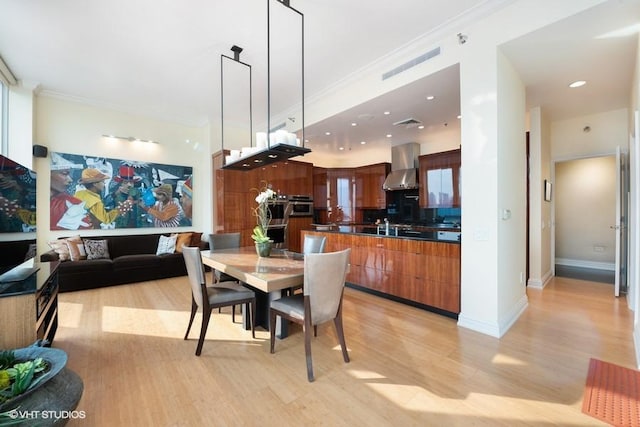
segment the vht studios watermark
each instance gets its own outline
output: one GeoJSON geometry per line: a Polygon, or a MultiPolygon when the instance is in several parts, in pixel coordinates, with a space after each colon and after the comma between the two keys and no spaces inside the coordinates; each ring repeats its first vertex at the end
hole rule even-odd
{"type": "Polygon", "coordinates": [[[12,419],[48,419],[52,420],[65,419],[85,419],[86,415],[85,411],[76,411],[58,410],[60,411],[52,410],[44,410],[40,411],[34,410],[24,410],[14,409],[6,414],[12,419]]]}

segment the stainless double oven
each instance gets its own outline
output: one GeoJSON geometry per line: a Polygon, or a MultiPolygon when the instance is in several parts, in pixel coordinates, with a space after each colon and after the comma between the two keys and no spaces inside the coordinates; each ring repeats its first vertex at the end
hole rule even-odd
{"type": "Polygon", "coordinates": [[[280,196],[270,201],[268,205],[271,215],[271,219],[267,234],[277,247],[287,247],[287,235],[286,231],[288,223],[290,217],[313,217],[313,200],[311,196],[301,195],[294,195],[292,196],[280,196]]]}

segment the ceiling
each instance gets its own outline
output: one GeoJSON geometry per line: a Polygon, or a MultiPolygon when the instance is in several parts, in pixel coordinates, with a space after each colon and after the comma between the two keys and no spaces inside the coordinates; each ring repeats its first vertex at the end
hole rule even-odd
{"type": "MultiPolygon", "coordinates": [[[[244,47],[240,58],[253,66],[254,105],[266,105],[266,89],[259,82],[266,81],[265,0],[245,0],[241,9],[237,0],[137,0],[114,0],[107,2],[95,0],[3,0],[0,4],[0,55],[20,81],[38,86],[42,92],[115,109],[197,126],[220,118],[220,54],[231,55],[231,45],[244,47]]],[[[640,0],[612,0],[585,12],[505,44],[502,49],[520,75],[527,89],[527,105],[544,107],[552,120],[627,107],[635,58],[637,26],[640,21],[640,0]],[[577,79],[587,80],[587,86],[570,92],[566,84],[577,79]],[[614,32],[628,28],[628,34],[614,32]]],[[[305,94],[308,98],[427,33],[441,31],[443,27],[478,19],[513,0],[403,0],[401,8],[397,3],[365,0],[291,0],[291,5],[305,14],[305,94]]],[[[412,141],[420,142],[437,132],[455,131],[459,126],[459,69],[456,65],[315,124],[306,125],[306,135],[312,150],[331,151],[342,147],[353,149],[412,141]],[[415,117],[425,128],[393,126],[394,121],[415,117]],[[427,101],[426,95],[435,95],[435,100],[427,101]]]]}

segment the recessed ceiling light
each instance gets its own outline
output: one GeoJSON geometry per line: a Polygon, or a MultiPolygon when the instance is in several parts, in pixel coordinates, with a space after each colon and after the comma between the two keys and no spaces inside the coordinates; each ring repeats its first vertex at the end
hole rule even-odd
{"type": "Polygon", "coordinates": [[[420,125],[419,127],[418,125],[418,129],[424,129],[424,125],[420,125]]]}
{"type": "Polygon", "coordinates": [[[366,141],[361,141],[360,143],[361,145],[365,145],[366,143],[366,141]]]}
{"type": "Polygon", "coordinates": [[[586,81],[580,80],[578,81],[573,82],[568,86],[571,88],[575,88],[580,87],[586,84],[586,81]]]}
{"type": "Polygon", "coordinates": [[[432,100],[436,98],[434,97],[436,96],[430,95],[425,99],[430,100],[432,100]]]}
{"type": "Polygon", "coordinates": [[[325,135],[329,136],[330,134],[331,136],[331,132],[325,132],[325,135]]]}
{"type": "Polygon", "coordinates": [[[392,134],[387,134],[386,136],[387,138],[391,138],[392,136],[392,134]]]}
{"type": "Polygon", "coordinates": [[[385,110],[384,115],[389,115],[390,113],[390,111],[386,111],[385,110]]]}
{"type": "Polygon", "coordinates": [[[351,126],[357,126],[357,123],[353,122],[352,121],[351,126]]]}
{"type": "Polygon", "coordinates": [[[458,119],[462,119],[460,118],[463,116],[459,115],[457,117],[458,119]]]}
{"type": "Polygon", "coordinates": [[[339,147],[339,150],[344,150],[344,147],[339,147]]]}

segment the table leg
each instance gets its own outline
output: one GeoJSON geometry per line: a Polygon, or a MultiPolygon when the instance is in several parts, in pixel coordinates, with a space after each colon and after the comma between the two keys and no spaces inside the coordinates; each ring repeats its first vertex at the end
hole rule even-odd
{"type": "MultiPolygon", "coordinates": [[[[256,326],[262,326],[265,330],[269,330],[269,309],[271,301],[278,299],[282,296],[282,291],[274,291],[269,293],[265,293],[254,288],[251,288],[255,291],[256,297],[256,326]]],[[[281,317],[277,317],[276,324],[276,336],[281,339],[288,337],[288,321],[282,321],[281,317]]],[[[242,305],[243,321],[243,326],[246,330],[250,330],[250,324],[246,315],[246,305],[242,305]]]]}

